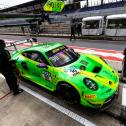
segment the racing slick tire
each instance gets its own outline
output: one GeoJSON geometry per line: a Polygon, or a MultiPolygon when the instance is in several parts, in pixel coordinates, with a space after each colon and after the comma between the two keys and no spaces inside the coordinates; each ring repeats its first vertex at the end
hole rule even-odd
{"type": "Polygon", "coordinates": [[[57,86],[57,91],[58,93],[66,103],[71,104],[79,104],[80,102],[80,96],[76,89],[74,87],[67,83],[62,83],[57,86]]]}

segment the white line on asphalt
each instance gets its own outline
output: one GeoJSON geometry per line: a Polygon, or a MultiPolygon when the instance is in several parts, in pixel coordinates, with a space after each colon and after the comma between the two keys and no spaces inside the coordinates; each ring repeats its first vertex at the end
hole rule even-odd
{"type": "Polygon", "coordinates": [[[112,60],[108,59],[104,59],[107,61],[111,61],[115,63],[115,62],[118,63],[122,63],[122,61],[112,60]]]}
{"type": "Polygon", "coordinates": [[[124,83],[122,91],[122,106],[125,106],[126,108],[126,85],[124,83]]]}
{"type": "Polygon", "coordinates": [[[86,119],[81,116],[80,116],[77,114],[68,109],[67,109],[62,106],[61,106],[58,104],[54,102],[39,94],[26,87],[22,85],[20,85],[21,88],[30,94],[42,101],[56,109],[61,112],[65,114],[78,122],[85,126],[97,126],[95,124],[86,119]]]}

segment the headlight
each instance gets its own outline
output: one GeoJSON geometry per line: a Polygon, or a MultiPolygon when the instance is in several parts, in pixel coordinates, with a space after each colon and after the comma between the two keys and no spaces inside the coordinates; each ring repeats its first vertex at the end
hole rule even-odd
{"type": "Polygon", "coordinates": [[[91,90],[95,91],[98,90],[98,86],[96,82],[88,78],[86,78],[83,80],[85,85],[91,90]]]}

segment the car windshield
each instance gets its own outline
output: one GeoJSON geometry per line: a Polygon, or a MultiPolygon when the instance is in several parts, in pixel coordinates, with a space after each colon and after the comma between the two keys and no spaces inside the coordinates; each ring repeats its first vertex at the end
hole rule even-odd
{"type": "Polygon", "coordinates": [[[79,57],[79,54],[75,52],[74,51],[74,50],[65,46],[61,46],[59,47],[54,49],[46,53],[46,55],[47,55],[54,66],[59,67],[64,66],[76,61],[79,57]]]}
{"type": "Polygon", "coordinates": [[[49,58],[53,65],[57,67],[64,66],[76,61],[79,57],[79,54],[75,52],[74,51],[74,50],[65,46],[61,46],[59,47],[47,52],[46,54],[49,58]]]}

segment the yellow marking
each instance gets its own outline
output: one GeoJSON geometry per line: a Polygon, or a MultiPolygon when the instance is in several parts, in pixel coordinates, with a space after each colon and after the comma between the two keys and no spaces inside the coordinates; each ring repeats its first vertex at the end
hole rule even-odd
{"type": "Polygon", "coordinates": [[[84,96],[83,94],[84,98],[91,99],[95,99],[96,98],[96,94],[84,94],[84,96]]]}

